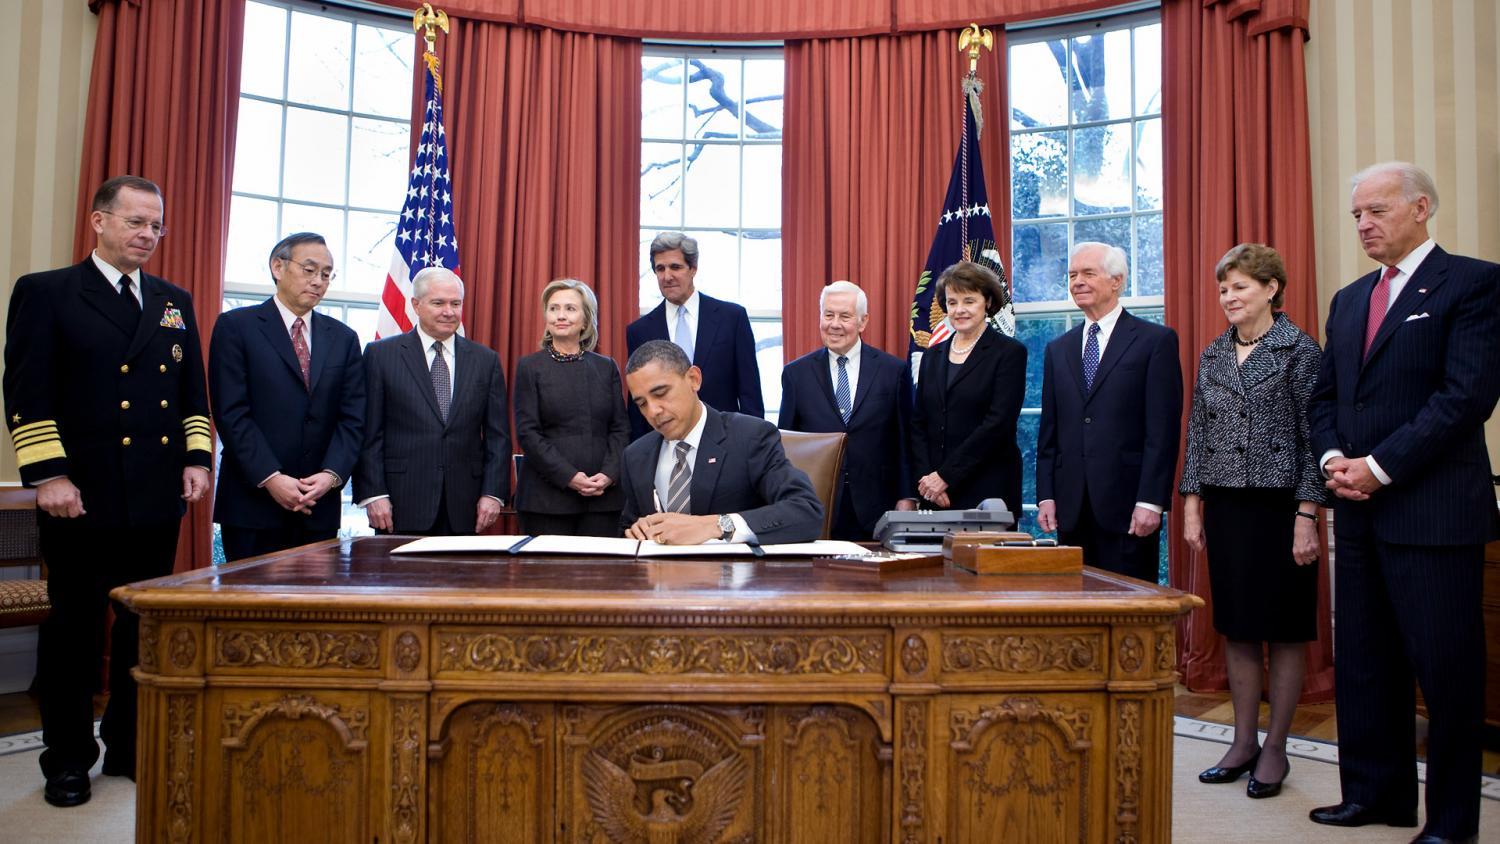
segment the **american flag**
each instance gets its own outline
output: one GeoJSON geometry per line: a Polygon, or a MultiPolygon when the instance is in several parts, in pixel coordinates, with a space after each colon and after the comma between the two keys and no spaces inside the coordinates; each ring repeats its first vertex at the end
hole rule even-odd
{"type": "Polygon", "coordinates": [[[383,289],[376,337],[392,336],[411,330],[415,315],[410,308],[411,278],[422,269],[433,266],[446,268],[459,274],[459,255],[452,215],[451,185],[441,99],[441,81],[437,73],[435,56],[429,53],[424,56],[426,68],[425,105],[421,134],[405,200],[398,220],[394,254],[383,289]]]}
{"type": "MultiPolygon", "coordinates": [[[[982,125],[979,96],[983,84],[972,75],[963,80],[964,129],[956,156],[947,193],[924,269],[918,279],[911,310],[909,356],[913,361],[914,374],[922,351],[948,338],[953,331],[935,297],[936,281],[944,269],[961,260],[975,261],[996,272],[1008,294],[1007,277],[996,246],[978,141],[982,125]]],[[[991,322],[1004,333],[1014,335],[1014,313],[1007,294],[1007,300],[991,322]]]]}

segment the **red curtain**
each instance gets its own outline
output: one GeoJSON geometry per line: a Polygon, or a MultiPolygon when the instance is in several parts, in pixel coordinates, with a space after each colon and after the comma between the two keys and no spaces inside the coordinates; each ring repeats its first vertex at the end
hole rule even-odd
{"type": "MultiPolygon", "coordinates": [[[[1166,321],[1179,332],[1186,389],[1191,391],[1199,352],[1226,327],[1211,270],[1225,251],[1240,242],[1263,242],[1279,250],[1285,261],[1289,281],[1284,312],[1315,338],[1318,329],[1306,84],[1303,45],[1307,38],[1307,0],[1169,0],[1163,7],[1165,218],[1164,224],[1166,321]]],[[[1183,542],[1176,508],[1169,528],[1171,584],[1202,596],[1210,605],[1182,622],[1180,665],[1186,686],[1197,691],[1228,688],[1221,639],[1213,629],[1206,559],[1183,542]]],[[[1334,685],[1326,553],[1320,565],[1319,640],[1309,645],[1304,701],[1331,700],[1334,685]]]]}
{"type": "MultiPolygon", "coordinates": [[[[618,358],[625,354],[624,326],[638,315],[638,249],[640,74],[642,49],[640,41],[452,18],[450,35],[438,38],[455,220],[467,301],[465,325],[470,338],[500,351],[510,385],[518,358],[538,350],[542,331],[540,292],[549,281],[563,276],[586,281],[600,297],[600,353],[618,358]]],[[[422,75],[415,75],[414,120],[420,125],[422,75]]]]}
{"type": "MultiPolygon", "coordinates": [[[[869,343],[904,358],[908,343],[910,306],[917,280],[933,238],[962,132],[962,80],[969,61],[957,51],[957,32],[939,31],[887,36],[796,41],[786,45],[786,90],[783,153],[783,318],[785,359],[790,360],[819,346],[817,300],[823,285],[844,278],[859,284],[869,296],[871,320],[864,336],[869,343]]],[[[1004,29],[995,28],[995,48],[980,58],[984,123],[980,144],[997,241],[1008,268],[1010,239],[1008,125],[1005,97],[1004,29]]]]}
{"type": "MultiPolygon", "coordinates": [[[[191,292],[205,356],[211,330],[221,306],[240,81],[245,0],[93,0],[89,6],[99,17],[86,118],[74,241],[74,258],[81,261],[93,248],[94,236],[87,219],[93,192],[107,178],[128,173],[151,179],[162,188],[169,233],[145,268],[191,292]]],[[[191,506],[181,529],[176,571],[211,565],[212,495],[191,506]]]]}

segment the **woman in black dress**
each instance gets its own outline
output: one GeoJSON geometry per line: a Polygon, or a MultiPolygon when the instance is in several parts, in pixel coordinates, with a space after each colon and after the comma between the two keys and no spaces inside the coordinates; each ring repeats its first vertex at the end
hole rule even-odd
{"type": "Polygon", "coordinates": [[[1022,343],[988,327],[989,319],[999,311],[1005,299],[1001,281],[993,271],[975,262],[961,261],[947,268],[938,278],[935,295],[955,333],[924,352],[920,366],[911,431],[912,477],[917,479],[917,493],[929,507],[940,509],[971,509],[987,498],[1001,498],[1012,514],[1021,514],[1022,468],[1016,433],[1025,387],[1027,350],[1022,343]]]}
{"type": "Polygon", "coordinates": [[[1316,639],[1318,512],[1327,495],[1310,441],[1307,408],[1318,373],[1321,352],[1316,342],[1279,312],[1287,285],[1284,264],[1275,249],[1259,244],[1241,244],[1228,251],[1215,268],[1220,304],[1230,325],[1200,356],[1190,416],[1181,485],[1185,539],[1195,551],[1207,549],[1215,628],[1226,640],[1227,670],[1236,725],[1235,741],[1217,765],[1199,774],[1205,783],[1232,782],[1251,771],[1247,795],[1256,798],[1275,796],[1289,770],[1284,744],[1304,680],[1306,642],[1316,639]],[[1268,645],[1270,718],[1264,746],[1256,745],[1263,658],[1268,645]]]}
{"type": "Polygon", "coordinates": [[[597,300],[592,290],[580,280],[562,279],[548,283],[542,294],[544,330],[540,351],[518,360],[514,400],[517,441],[524,455],[515,500],[522,531],[530,535],[546,534],[618,536],[623,494],[614,482],[619,478],[621,457],[628,440],[628,425],[619,370],[613,360],[592,351],[597,342],[597,300]]]}

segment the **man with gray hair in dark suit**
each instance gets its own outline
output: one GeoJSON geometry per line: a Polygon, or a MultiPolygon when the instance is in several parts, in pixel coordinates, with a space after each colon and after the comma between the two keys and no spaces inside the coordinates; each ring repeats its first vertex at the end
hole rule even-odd
{"type": "Polygon", "coordinates": [[[365,508],[372,528],[385,532],[440,535],[473,534],[494,524],[510,485],[509,420],[503,371],[497,352],[459,336],[464,298],[463,282],[449,269],[428,267],[413,277],[411,302],[418,321],[411,331],[370,344],[365,354],[367,408],[364,445],[354,473],[354,499],[365,508]]]}

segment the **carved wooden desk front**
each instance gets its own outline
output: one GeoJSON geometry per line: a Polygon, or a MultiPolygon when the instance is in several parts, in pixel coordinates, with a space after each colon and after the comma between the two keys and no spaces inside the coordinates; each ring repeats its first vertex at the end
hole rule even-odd
{"type": "Polygon", "coordinates": [[[825,569],[808,562],[391,558],[396,539],[381,537],[327,544],[123,587],[115,595],[141,614],[138,841],[551,842],[1148,842],[1169,840],[1175,619],[1200,603],[1191,596],[1090,570],[1080,577],[978,577],[956,569],[881,576],[825,569]]]}

